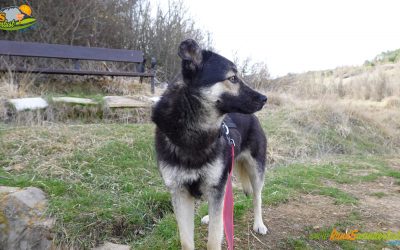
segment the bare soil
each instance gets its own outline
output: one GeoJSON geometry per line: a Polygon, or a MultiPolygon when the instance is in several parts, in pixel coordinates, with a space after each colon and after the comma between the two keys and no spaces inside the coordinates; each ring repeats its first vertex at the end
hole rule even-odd
{"type": "MultiPolygon", "coordinates": [[[[394,178],[383,176],[372,182],[362,182],[354,184],[341,184],[331,181],[326,181],[325,185],[338,188],[355,196],[359,201],[357,205],[339,205],[335,204],[334,199],[329,197],[319,195],[307,194],[303,194],[288,202],[277,206],[269,206],[264,208],[264,219],[269,230],[268,234],[264,236],[254,234],[251,230],[252,214],[249,214],[245,219],[248,225],[248,229],[245,235],[248,239],[237,239],[238,249],[291,249],[296,248],[296,240],[302,241],[309,247],[313,249],[342,249],[339,245],[327,240],[309,240],[309,232],[317,232],[321,229],[326,228],[330,228],[338,224],[343,225],[349,230],[357,229],[361,232],[384,232],[390,230],[394,232],[400,231],[400,187],[394,178]]],[[[367,246],[368,242],[359,241],[360,247],[367,246]]],[[[400,247],[391,246],[384,249],[400,249],[400,247]]]]}

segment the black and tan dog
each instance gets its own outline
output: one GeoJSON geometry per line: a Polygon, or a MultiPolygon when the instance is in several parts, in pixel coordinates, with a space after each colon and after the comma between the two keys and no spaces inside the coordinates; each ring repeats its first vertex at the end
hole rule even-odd
{"type": "Polygon", "coordinates": [[[224,195],[228,172],[231,164],[231,153],[226,138],[220,135],[221,125],[224,120],[229,120],[231,125],[230,136],[235,140],[235,172],[242,184],[244,190],[247,194],[254,193],[254,231],[263,234],[267,234],[267,229],[262,220],[261,199],[261,192],[263,187],[266,158],[266,138],[258,120],[252,113],[261,110],[268,98],[248,87],[238,75],[236,66],[229,60],[213,52],[201,49],[194,40],[189,39],[181,43],[178,54],[182,60],[182,68],[183,84],[177,84],[168,88],[154,108],[152,115],[153,122],[157,125],[155,143],[159,169],[165,183],[172,195],[172,202],[179,229],[182,249],[194,249],[194,200],[204,194],[207,198],[209,206],[209,215],[201,219],[208,224],[208,249],[220,249],[223,236],[223,223],[222,212],[224,195]]]}

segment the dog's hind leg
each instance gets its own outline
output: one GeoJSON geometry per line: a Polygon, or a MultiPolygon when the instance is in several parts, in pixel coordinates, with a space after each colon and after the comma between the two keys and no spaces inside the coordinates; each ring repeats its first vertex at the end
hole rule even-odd
{"type": "Polygon", "coordinates": [[[176,219],[178,224],[181,245],[182,249],[187,250],[194,250],[194,199],[186,190],[178,189],[171,192],[172,196],[172,202],[176,219]]]}
{"type": "Polygon", "coordinates": [[[208,237],[207,250],[217,250],[221,249],[221,247],[223,236],[223,218],[222,214],[223,206],[224,189],[212,188],[208,195],[209,216],[208,227],[208,237]]]}
{"type": "MultiPolygon", "coordinates": [[[[250,180],[251,185],[253,193],[254,222],[253,227],[254,231],[260,234],[266,234],[268,230],[266,226],[264,225],[262,217],[262,190],[264,183],[264,167],[259,165],[261,164],[254,158],[253,158],[249,152],[245,152],[240,156],[242,170],[241,168],[242,175],[241,179],[244,176],[250,180]]],[[[238,173],[240,174],[240,170],[238,173]]]]}

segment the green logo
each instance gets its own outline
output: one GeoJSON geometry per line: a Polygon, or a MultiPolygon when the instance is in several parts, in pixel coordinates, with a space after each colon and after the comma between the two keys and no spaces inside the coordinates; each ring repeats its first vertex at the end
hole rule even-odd
{"type": "Polygon", "coordinates": [[[22,5],[18,7],[16,6],[5,8],[0,9],[0,30],[3,30],[12,31],[25,29],[35,24],[36,23],[36,19],[32,17],[32,10],[30,6],[25,4],[22,5]]]}

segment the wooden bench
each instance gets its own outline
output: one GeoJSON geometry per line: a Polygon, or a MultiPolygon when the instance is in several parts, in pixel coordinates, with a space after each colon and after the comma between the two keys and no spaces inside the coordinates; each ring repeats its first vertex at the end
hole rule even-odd
{"type": "Polygon", "coordinates": [[[31,69],[20,67],[7,68],[0,66],[0,72],[5,72],[9,70],[16,72],[25,72],[45,74],[79,75],[112,76],[137,77],[151,77],[151,90],[154,94],[155,68],[156,63],[154,57],[152,59],[150,72],[144,72],[145,66],[141,66],[141,72],[135,71],[130,72],[124,71],[97,71],[81,70],[79,60],[100,61],[105,61],[129,63],[142,64],[144,63],[144,57],[142,51],[132,50],[114,49],[76,46],[26,42],[21,42],[4,40],[0,40],[0,55],[28,57],[45,58],[72,59],[74,65],[74,69],[46,68],[35,68],[31,69]]]}

